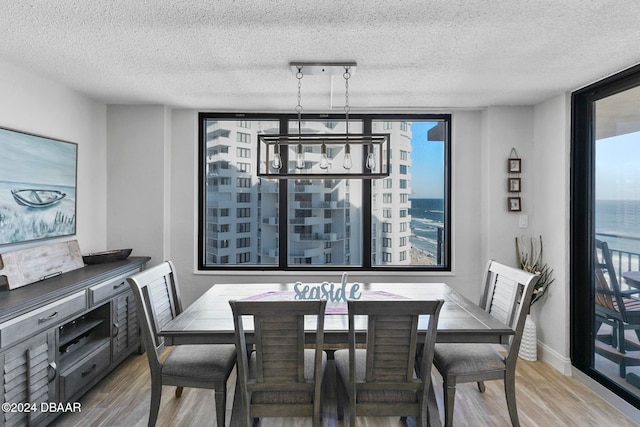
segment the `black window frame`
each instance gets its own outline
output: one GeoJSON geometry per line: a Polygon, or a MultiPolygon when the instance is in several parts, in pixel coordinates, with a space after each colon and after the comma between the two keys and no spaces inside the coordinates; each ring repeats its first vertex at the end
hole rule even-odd
{"type": "MultiPolygon", "coordinates": [[[[245,120],[280,121],[281,133],[287,133],[289,121],[297,120],[297,114],[261,113],[231,113],[199,112],[198,119],[198,257],[197,263],[198,271],[222,271],[226,270],[257,271],[312,271],[316,270],[335,271],[373,272],[377,271],[400,272],[450,272],[452,268],[452,214],[451,203],[453,190],[451,177],[452,163],[452,114],[349,114],[349,120],[362,122],[364,135],[371,132],[373,122],[388,121],[422,122],[437,121],[442,122],[442,141],[444,141],[444,165],[443,169],[444,189],[443,199],[444,219],[442,265],[372,265],[372,256],[371,215],[364,214],[371,211],[371,179],[363,179],[362,198],[362,217],[361,226],[362,250],[361,265],[334,265],[318,264],[313,265],[299,264],[288,264],[287,256],[279,256],[279,265],[252,265],[240,264],[236,265],[220,264],[214,266],[205,264],[206,224],[205,188],[206,176],[206,135],[205,122],[210,119],[223,120],[245,120]]],[[[302,120],[344,120],[344,114],[302,114],[302,120]]],[[[286,254],[288,249],[286,227],[279,227],[279,254],[286,254]]],[[[278,222],[287,225],[287,197],[280,197],[278,222]]],[[[287,194],[287,179],[281,179],[279,185],[279,194],[287,194]]],[[[237,142],[244,145],[246,142],[237,142]]]]}
{"type": "Polygon", "coordinates": [[[640,87],[640,64],[616,74],[572,93],[571,104],[571,151],[570,162],[571,166],[570,201],[570,350],[572,365],[635,407],[639,407],[640,399],[598,371],[594,369],[594,354],[595,296],[593,255],[594,251],[595,221],[595,176],[594,172],[595,152],[595,141],[594,134],[595,118],[594,103],[599,100],[636,87],[640,87]]]}

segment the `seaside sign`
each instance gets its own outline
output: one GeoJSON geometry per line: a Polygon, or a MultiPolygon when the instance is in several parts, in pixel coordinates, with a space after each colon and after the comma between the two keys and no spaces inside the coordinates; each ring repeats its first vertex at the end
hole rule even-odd
{"type": "Polygon", "coordinates": [[[347,285],[347,273],[343,273],[341,282],[342,283],[336,286],[333,282],[328,282],[326,281],[317,286],[304,285],[299,281],[294,284],[295,300],[313,300],[324,299],[330,302],[345,302],[349,299],[353,300],[357,300],[361,298],[360,283],[354,283],[350,286],[347,285]]]}

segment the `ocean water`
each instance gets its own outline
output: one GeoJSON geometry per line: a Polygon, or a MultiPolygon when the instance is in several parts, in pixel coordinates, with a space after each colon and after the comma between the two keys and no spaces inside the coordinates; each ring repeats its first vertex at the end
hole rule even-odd
{"type": "Polygon", "coordinates": [[[438,233],[438,228],[442,229],[444,226],[444,199],[425,199],[413,198],[411,201],[411,208],[409,212],[411,216],[411,221],[410,225],[412,234],[410,240],[411,246],[428,254],[435,260],[437,255],[438,233]]]}
{"type": "Polygon", "coordinates": [[[640,253],[640,200],[597,200],[595,206],[595,223],[596,237],[607,242],[609,247],[612,249],[636,253],[640,253]]]}

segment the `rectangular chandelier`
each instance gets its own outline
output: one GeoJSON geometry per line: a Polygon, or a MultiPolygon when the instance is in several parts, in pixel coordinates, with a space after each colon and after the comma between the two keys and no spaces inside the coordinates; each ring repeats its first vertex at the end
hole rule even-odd
{"type": "Polygon", "coordinates": [[[274,179],[303,178],[362,178],[371,179],[389,176],[390,152],[390,134],[333,134],[329,133],[317,134],[302,134],[258,135],[258,175],[274,179]]]}

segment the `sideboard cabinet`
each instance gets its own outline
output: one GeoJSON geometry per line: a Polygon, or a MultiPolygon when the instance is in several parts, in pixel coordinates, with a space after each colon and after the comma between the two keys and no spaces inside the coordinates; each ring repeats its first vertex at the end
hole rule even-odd
{"type": "Polygon", "coordinates": [[[46,425],[61,413],[60,408],[73,408],[72,404],[133,352],[141,352],[135,300],[125,279],[144,268],[149,257],[131,257],[124,260],[90,265],[17,289],[0,291],[0,365],[2,369],[0,393],[3,411],[0,421],[0,426],[29,425],[46,425]]]}

